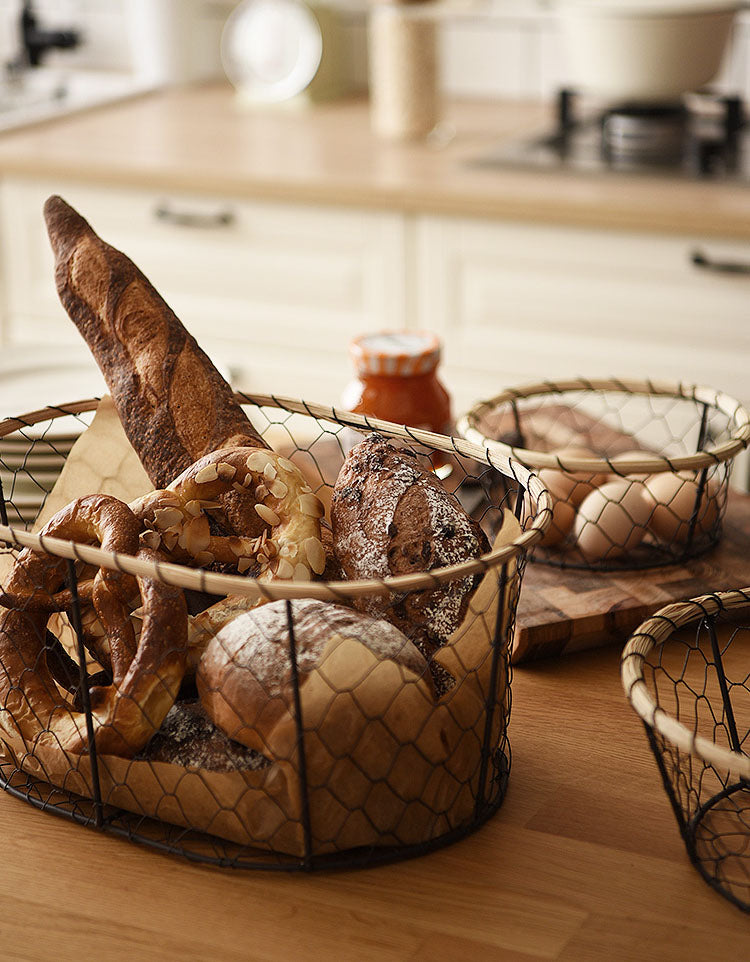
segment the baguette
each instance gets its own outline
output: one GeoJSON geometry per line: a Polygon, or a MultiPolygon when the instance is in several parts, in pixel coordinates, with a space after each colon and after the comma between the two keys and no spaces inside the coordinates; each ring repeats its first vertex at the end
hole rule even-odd
{"type": "Polygon", "coordinates": [[[44,205],[44,215],[55,260],[55,279],[60,300],[89,347],[102,372],[127,435],[156,489],[162,489],[200,457],[216,449],[236,446],[267,447],[234,398],[233,391],[153,286],[128,257],[100,239],[85,219],[59,196],[51,196],[44,205]]]}

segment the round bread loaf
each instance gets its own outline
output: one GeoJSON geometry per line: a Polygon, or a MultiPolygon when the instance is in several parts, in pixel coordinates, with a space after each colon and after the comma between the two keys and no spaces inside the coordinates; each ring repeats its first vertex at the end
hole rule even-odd
{"type": "MultiPolygon", "coordinates": [[[[477,558],[491,547],[481,527],[470,518],[453,495],[447,492],[433,471],[423,469],[411,451],[398,449],[375,433],[352,449],[340,471],[333,493],[331,508],[334,551],[347,579],[382,579],[392,576],[423,572],[477,558]]],[[[393,596],[383,595],[358,598],[355,606],[371,615],[391,621],[427,654],[442,646],[464,619],[471,596],[482,576],[471,576],[428,589],[393,596]]]]}
{"type": "Polygon", "coordinates": [[[223,772],[254,770],[268,766],[270,762],[264,756],[230,739],[211,722],[200,703],[196,701],[176,702],[170,710],[160,728],[139,757],[147,760],[175,764],[190,769],[223,772]]]}
{"type": "MultiPolygon", "coordinates": [[[[209,643],[199,665],[196,680],[201,701],[209,717],[232,739],[260,752],[268,751],[270,735],[280,722],[287,724],[295,719],[294,690],[286,601],[275,601],[239,616],[222,628],[209,643]]],[[[341,606],[311,599],[302,599],[291,602],[294,624],[295,647],[300,692],[304,697],[304,687],[323,662],[329,644],[345,639],[367,648],[379,662],[390,661],[406,675],[427,685],[432,697],[434,690],[426,661],[414,645],[395,626],[341,606]]],[[[348,679],[345,665],[338,665],[325,676],[330,680],[332,697],[355,686],[359,665],[354,666],[348,679]]]]}

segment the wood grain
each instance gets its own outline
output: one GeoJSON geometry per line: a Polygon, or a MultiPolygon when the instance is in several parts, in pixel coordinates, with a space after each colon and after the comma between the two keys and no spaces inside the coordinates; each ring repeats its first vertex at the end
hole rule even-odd
{"type": "Polygon", "coordinates": [[[750,955],[749,919],[710,889],[690,865],[639,721],[626,702],[619,683],[619,650],[611,647],[515,668],[512,727],[513,765],[508,796],[499,813],[475,835],[444,850],[416,860],[375,869],[308,876],[235,872],[204,868],[116,840],[41,813],[10,796],[0,796],[4,883],[0,892],[0,932],[5,958],[16,960],[96,958],[196,962],[208,959],[318,962],[321,958],[375,962],[487,959],[502,962],[637,962],[646,958],[669,962],[711,962],[750,955]]]}
{"type": "Polygon", "coordinates": [[[714,550],[684,564],[638,571],[604,572],[564,569],[530,562],[526,569],[514,640],[514,662],[546,657],[603,645],[624,643],[628,634],[644,619],[666,604],[717,590],[745,587],[750,583],[750,556],[747,551],[750,535],[750,496],[733,491],[729,495],[722,540],[714,550]]]}

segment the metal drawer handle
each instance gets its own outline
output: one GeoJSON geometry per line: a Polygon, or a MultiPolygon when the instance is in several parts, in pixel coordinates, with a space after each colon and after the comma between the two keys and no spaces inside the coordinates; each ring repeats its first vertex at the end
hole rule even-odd
{"type": "Polygon", "coordinates": [[[750,275],[750,262],[730,261],[726,261],[714,260],[707,256],[700,250],[697,249],[691,253],[691,261],[694,266],[701,269],[718,273],[740,275],[750,275]]]}
{"type": "Polygon", "coordinates": [[[236,216],[232,211],[227,209],[211,213],[207,213],[185,210],[176,210],[165,204],[161,204],[154,210],[154,215],[157,219],[172,225],[191,228],[208,229],[231,226],[236,221],[236,216]]]}

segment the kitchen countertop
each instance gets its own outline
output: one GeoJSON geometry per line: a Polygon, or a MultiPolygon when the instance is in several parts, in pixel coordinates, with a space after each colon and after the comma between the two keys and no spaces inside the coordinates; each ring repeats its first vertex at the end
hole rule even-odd
{"type": "Polygon", "coordinates": [[[446,129],[456,131],[447,142],[399,144],[379,141],[371,134],[366,101],[353,99],[322,106],[241,110],[227,84],[212,84],[164,91],[0,136],[0,174],[76,180],[97,184],[232,195],[238,197],[540,222],[750,239],[750,188],[744,185],[708,183],[637,176],[589,175],[482,169],[470,164],[494,149],[501,140],[547,129],[550,108],[539,104],[479,102],[449,104],[445,114],[446,129]]]}
{"type": "Polygon", "coordinates": [[[0,934],[5,958],[16,960],[99,958],[109,960],[265,960],[387,962],[410,960],[526,962],[543,959],[564,962],[703,962],[750,957],[750,919],[707,886],[690,864],[640,722],[625,701],[619,682],[618,646],[515,669],[511,734],[513,761],[508,793],[502,809],[475,835],[426,857],[375,869],[312,875],[243,872],[199,867],[45,815],[13,797],[0,795],[0,830],[4,839],[0,934]]]}

